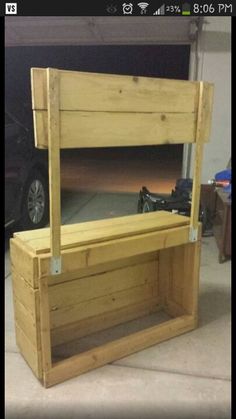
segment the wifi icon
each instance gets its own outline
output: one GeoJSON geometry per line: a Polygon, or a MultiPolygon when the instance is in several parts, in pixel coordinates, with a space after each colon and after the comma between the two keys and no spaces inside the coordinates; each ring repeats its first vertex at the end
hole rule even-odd
{"type": "Polygon", "coordinates": [[[146,14],[146,9],[149,5],[150,4],[145,2],[141,2],[137,4],[139,5],[137,6],[139,6],[141,10],[141,14],[146,14]]]}

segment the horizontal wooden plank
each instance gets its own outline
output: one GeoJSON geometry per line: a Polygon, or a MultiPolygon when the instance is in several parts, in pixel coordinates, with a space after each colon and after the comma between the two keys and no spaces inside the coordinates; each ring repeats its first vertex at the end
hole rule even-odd
{"type": "Polygon", "coordinates": [[[42,373],[42,356],[41,351],[38,350],[27,337],[26,335],[19,325],[15,321],[16,341],[22,355],[33,371],[38,378],[41,379],[43,374],[42,373]]]}
{"type": "Polygon", "coordinates": [[[49,287],[53,286],[57,284],[65,283],[69,281],[75,280],[79,278],[83,278],[104,273],[109,272],[129,266],[131,266],[155,260],[158,260],[158,251],[145,254],[121,259],[114,261],[109,262],[90,267],[79,269],[79,268],[72,272],[68,272],[57,275],[50,276],[47,278],[49,287]]]}
{"type": "MultiPolygon", "coordinates": [[[[84,148],[137,146],[165,144],[173,144],[192,143],[195,141],[196,117],[196,113],[137,113],[105,112],[65,111],[60,111],[60,149],[73,148],[84,148]]],[[[35,146],[38,148],[48,148],[47,111],[34,111],[35,137],[35,146]]]]}
{"type": "Polygon", "coordinates": [[[49,295],[50,310],[60,310],[61,308],[70,306],[75,304],[107,295],[116,293],[116,292],[145,284],[151,281],[157,281],[157,271],[158,265],[157,260],[153,260],[153,261],[122,268],[108,272],[77,279],[72,281],[52,286],[48,289],[49,295]]]}
{"type": "Polygon", "coordinates": [[[38,260],[35,254],[31,252],[29,248],[25,246],[23,241],[18,241],[14,239],[10,239],[10,252],[11,264],[12,268],[17,272],[19,272],[26,282],[27,282],[33,287],[37,287],[38,271],[38,260]]]}
{"type": "Polygon", "coordinates": [[[36,316],[31,314],[27,308],[19,301],[15,295],[14,296],[14,310],[15,320],[27,337],[34,347],[39,349],[40,351],[39,340],[39,324],[40,323],[36,324],[36,316]]]}
{"type": "MultiPolygon", "coordinates": [[[[82,231],[91,231],[96,230],[99,228],[102,230],[111,227],[115,227],[130,224],[139,224],[143,221],[148,220],[152,220],[155,222],[156,226],[170,222],[174,221],[186,221],[186,224],[189,223],[189,217],[188,217],[165,211],[160,211],[156,212],[152,212],[143,214],[138,214],[126,215],[118,217],[103,219],[92,221],[88,221],[74,224],[62,225],[62,235],[74,233],[76,234],[82,231]]],[[[20,232],[15,232],[13,235],[14,238],[19,238],[26,244],[36,239],[47,238],[50,234],[50,228],[41,228],[39,229],[22,231],[20,232]]]]}
{"type": "Polygon", "coordinates": [[[74,323],[68,324],[55,328],[51,329],[51,338],[52,346],[55,346],[78,339],[78,338],[87,336],[96,332],[110,328],[119,324],[145,316],[158,311],[162,308],[159,304],[159,298],[155,297],[138,303],[132,304],[131,305],[97,315],[93,317],[90,317],[74,323]]]}
{"type": "Polygon", "coordinates": [[[150,299],[157,295],[157,290],[156,281],[150,280],[147,284],[127,289],[107,295],[82,302],[69,306],[63,306],[55,310],[51,309],[50,314],[50,327],[53,328],[68,324],[79,321],[86,318],[95,316],[110,311],[146,300],[150,299]]]}
{"type": "MultiPolygon", "coordinates": [[[[121,237],[126,237],[143,233],[155,231],[160,231],[169,228],[180,226],[189,225],[189,217],[179,215],[164,211],[133,215],[105,220],[100,220],[76,224],[69,226],[61,226],[61,248],[62,250],[84,245],[87,244],[97,243],[121,237]]],[[[50,250],[50,228],[27,232],[15,233],[14,237],[24,242],[24,245],[27,245],[31,251],[33,251],[37,254],[48,253],[50,250]]]]}
{"type": "Polygon", "coordinates": [[[17,271],[13,268],[12,271],[12,279],[13,289],[14,293],[20,302],[28,309],[32,316],[36,313],[38,314],[37,309],[38,311],[38,297],[39,299],[38,291],[33,288],[24,279],[21,275],[21,272],[17,271]]]}
{"type": "MultiPolygon", "coordinates": [[[[166,230],[148,233],[131,237],[107,241],[108,242],[87,245],[62,251],[62,273],[71,272],[88,267],[90,267],[134,256],[141,255],[156,251],[161,249],[180,245],[189,242],[189,226],[183,226],[166,230]]],[[[39,261],[40,277],[46,276],[50,276],[50,254],[39,255],[39,261]]]]}
{"type": "Polygon", "coordinates": [[[12,275],[12,279],[14,302],[14,312],[15,320],[20,328],[25,334],[32,344],[34,346],[40,351],[41,345],[40,327],[39,302],[39,294],[38,290],[33,289],[21,276],[21,275],[13,269],[12,275]]]}
{"type": "MultiPolygon", "coordinates": [[[[80,72],[72,71],[58,70],[60,81],[60,110],[75,110],[129,112],[184,112],[188,113],[195,112],[197,104],[196,99],[198,86],[197,82],[181,80],[164,79],[148,77],[137,77],[121,75],[80,72]]],[[[47,109],[46,80],[46,69],[40,68],[31,68],[32,99],[33,109],[43,110],[47,109]]]]}
{"type": "Polygon", "coordinates": [[[44,386],[49,387],[55,384],[111,362],[148,347],[150,346],[191,330],[196,326],[192,316],[188,315],[185,315],[174,319],[167,321],[160,325],[154,326],[108,343],[65,360],[54,364],[51,370],[44,374],[44,386]]]}

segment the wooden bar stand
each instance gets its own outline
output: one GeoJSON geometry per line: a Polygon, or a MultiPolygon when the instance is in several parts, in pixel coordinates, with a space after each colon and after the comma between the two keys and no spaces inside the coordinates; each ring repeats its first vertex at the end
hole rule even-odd
{"type": "Polygon", "coordinates": [[[48,387],[195,328],[197,324],[201,231],[201,225],[198,221],[203,145],[209,139],[213,97],[213,87],[210,83],[64,71],[53,69],[33,68],[31,72],[32,96],[36,148],[48,148],[49,158],[50,228],[15,233],[10,246],[12,268],[16,340],[21,353],[39,380],[48,387]],[[195,143],[195,153],[191,218],[163,211],[69,225],[61,226],[60,191],[60,148],[154,145],[173,143],[195,143]],[[54,359],[56,349],[77,339],[81,340],[107,330],[111,338],[99,345],[99,340],[90,348],[62,360],[54,359]],[[169,318],[160,324],[150,325],[114,339],[112,333],[118,325],[127,325],[147,317],[163,310],[169,318]]]}

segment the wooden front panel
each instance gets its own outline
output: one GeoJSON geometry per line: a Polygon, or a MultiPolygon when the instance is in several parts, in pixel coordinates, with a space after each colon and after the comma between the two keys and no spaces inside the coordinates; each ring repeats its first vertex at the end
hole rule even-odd
{"type": "MultiPolygon", "coordinates": [[[[189,242],[189,226],[184,226],[165,230],[143,234],[139,234],[129,237],[111,240],[101,243],[75,247],[62,252],[62,273],[72,273],[78,269],[91,268],[94,266],[120,260],[126,257],[130,257],[147,254],[163,248],[166,248],[183,244],[189,242]]],[[[51,262],[50,254],[39,255],[39,266],[40,276],[49,276],[51,272],[50,260],[51,262]]],[[[53,282],[53,276],[49,278],[53,282]]]]}

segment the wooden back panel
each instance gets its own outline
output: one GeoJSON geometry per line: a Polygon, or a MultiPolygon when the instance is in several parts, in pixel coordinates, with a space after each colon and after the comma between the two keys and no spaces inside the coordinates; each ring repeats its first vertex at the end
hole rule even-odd
{"type": "MultiPolygon", "coordinates": [[[[196,141],[196,130],[199,90],[199,83],[188,81],[92,73],[57,70],[59,89],[58,88],[60,140],[60,148],[109,147],[150,145],[176,143],[192,143],[196,141]]],[[[48,148],[48,136],[47,69],[37,68],[31,68],[32,100],[34,117],[35,139],[35,145],[39,148],[48,148]]],[[[207,90],[207,101],[212,95],[212,85],[205,83],[207,90]]],[[[209,133],[207,127],[201,140],[208,141],[209,133]]],[[[208,128],[210,119],[210,108],[209,106],[208,128]]]]}

